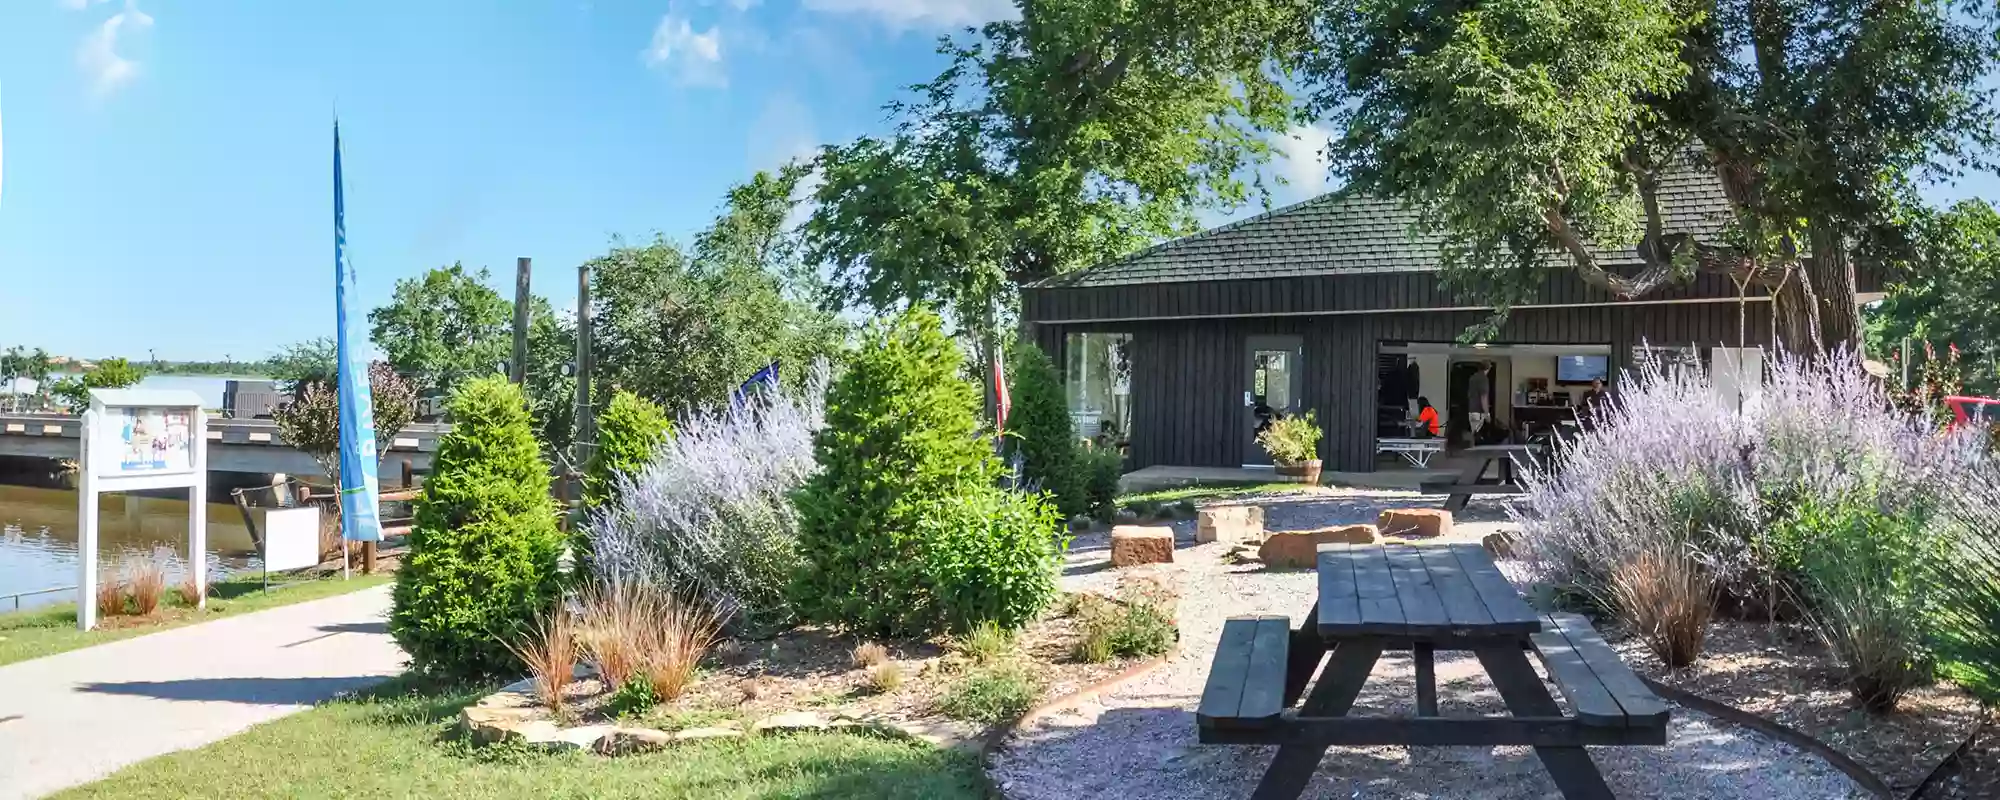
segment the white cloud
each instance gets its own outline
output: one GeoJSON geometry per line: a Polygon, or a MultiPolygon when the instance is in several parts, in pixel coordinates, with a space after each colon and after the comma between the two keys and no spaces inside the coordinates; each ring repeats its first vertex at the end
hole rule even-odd
{"type": "Polygon", "coordinates": [[[975,25],[1016,16],[1017,10],[1010,0],[803,0],[806,8],[826,13],[864,15],[878,18],[890,28],[898,31],[915,28],[937,29],[975,25]]]}
{"type": "Polygon", "coordinates": [[[90,81],[93,93],[100,97],[107,96],[138,76],[140,64],[118,53],[119,38],[127,29],[145,29],[153,25],[153,18],[128,2],[125,9],[113,15],[84,38],[77,51],[76,58],[79,67],[90,81]]]}
{"type": "Polygon", "coordinates": [[[723,55],[720,28],[715,26],[701,32],[695,31],[687,18],[671,12],[662,17],[654,31],[650,46],[642,54],[647,66],[670,71],[682,84],[724,87],[728,81],[722,67],[723,55]]]}
{"type": "Polygon", "coordinates": [[[1285,156],[1282,161],[1274,165],[1278,174],[1285,178],[1289,184],[1277,193],[1289,201],[1304,200],[1331,190],[1333,180],[1325,150],[1330,140],[1338,131],[1333,127],[1324,123],[1292,128],[1275,143],[1285,156]]]}

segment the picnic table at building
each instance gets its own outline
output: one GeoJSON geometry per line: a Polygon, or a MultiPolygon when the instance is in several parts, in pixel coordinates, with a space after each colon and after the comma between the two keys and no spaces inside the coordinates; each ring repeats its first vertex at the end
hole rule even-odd
{"type": "Polygon", "coordinates": [[[1669,710],[1579,615],[1538,613],[1515,592],[1482,546],[1455,544],[1320,545],[1317,552],[1318,600],[1295,630],[1283,616],[1231,618],[1226,623],[1196,717],[1201,743],[1280,746],[1252,798],[1259,800],[1289,800],[1300,797],[1329,746],[1532,746],[1563,795],[1571,800],[1604,800],[1614,797],[1584,746],[1665,744],[1669,710]],[[1504,700],[1511,717],[1445,717],[1438,714],[1434,659],[1438,650],[1472,651],[1504,700]],[[1411,650],[1415,669],[1416,716],[1351,716],[1347,714],[1384,650],[1411,650]],[[1565,714],[1527,659],[1533,651],[1569,703],[1565,714]],[[1316,684],[1311,681],[1323,658],[1328,661],[1316,684]]]}
{"type": "Polygon", "coordinates": [[[1420,486],[1425,493],[1449,495],[1442,509],[1456,513],[1462,511],[1474,494],[1520,494],[1525,492],[1515,476],[1515,460],[1520,459],[1532,462],[1541,458],[1547,448],[1540,444],[1493,444],[1468,447],[1460,452],[1471,459],[1457,477],[1425,481],[1420,486]],[[1486,477],[1489,472],[1495,473],[1493,478],[1486,477]]]}

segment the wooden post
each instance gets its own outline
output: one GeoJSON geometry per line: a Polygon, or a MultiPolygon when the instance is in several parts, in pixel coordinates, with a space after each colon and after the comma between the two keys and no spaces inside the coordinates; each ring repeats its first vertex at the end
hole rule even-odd
{"type": "Polygon", "coordinates": [[[578,267],[578,287],[576,313],[576,349],[575,362],[576,380],[575,419],[573,427],[573,451],[579,464],[588,457],[590,447],[594,440],[594,409],[592,403],[592,309],[590,293],[590,266],[585,264],[578,267]]]}
{"type": "Polygon", "coordinates": [[[377,541],[365,541],[361,543],[362,574],[367,575],[373,574],[376,565],[377,541]]]}
{"type": "Polygon", "coordinates": [[[528,352],[528,331],[530,319],[531,291],[530,286],[531,258],[521,257],[517,259],[517,274],[513,328],[513,357],[510,366],[510,379],[519,385],[525,383],[528,352]]]}
{"type": "Polygon", "coordinates": [[[415,487],[412,461],[406,458],[402,460],[400,474],[401,479],[400,484],[401,488],[408,489],[415,487]]]}

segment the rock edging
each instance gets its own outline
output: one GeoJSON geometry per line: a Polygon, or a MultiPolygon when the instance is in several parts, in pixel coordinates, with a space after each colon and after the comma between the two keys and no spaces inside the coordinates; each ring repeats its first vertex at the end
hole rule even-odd
{"type": "Polygon", "coordinates": [[[1725,703],[1662,683],[1644,675],[1639,678],[1654,692],[1676,703],[1730,723],[1751,729],[1813,754],[1848,776],[1866,791],[1885,799],[1899,797],[1889,785],[1865,766],[1814,737],[1782,723],[1747,712],[1725,703]]]}

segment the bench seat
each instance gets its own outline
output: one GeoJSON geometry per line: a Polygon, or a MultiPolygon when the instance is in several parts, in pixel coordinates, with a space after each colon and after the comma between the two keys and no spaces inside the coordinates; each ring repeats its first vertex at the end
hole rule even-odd
{"type": "Polygon", "coordinates": [[[1278,723],[1285,708],[1286,679],[1291,633],[1289,619],[1283,616],[1247,616],[1226,619],[1197,713],[1197,722],[1204,734],[1211,729],[1249,730],[1270,727],[1278,723]]]}
{"type": "Polygon", "coordinates": [[[1550,614],[1545,617],[1543,631],[1531,637],[1536,653],[1568,703],[1574,717],[1583,725],[1635,729],[1658,734],[1653,744],[1664,744],[1669,713],[1667,706],[1608,645],[1586,619],[1576,614],[1550,614]]]}

